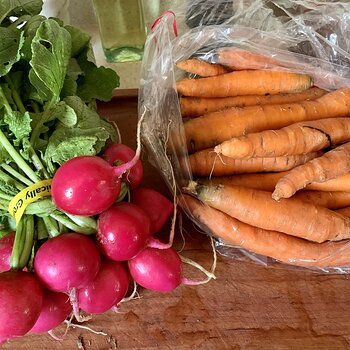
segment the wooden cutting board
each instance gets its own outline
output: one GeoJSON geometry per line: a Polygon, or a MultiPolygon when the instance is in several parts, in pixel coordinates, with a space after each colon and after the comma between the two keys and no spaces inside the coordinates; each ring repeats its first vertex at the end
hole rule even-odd
{"type": "MultiPolygon", "coordinates": [[[[281,266],[267,267],[250,262],[239,261],[219,255],[217,263],[216,280],[204,285],[191,287],[181,286],[171,293],[157,293],[139,288],[140,298],[121,305],[119,313],[109,312],[95,317],[84,325],[101,334],[84,329],[70,329],[63,341],[56,341],[46,334],[40,335],[31,335],[9,342],[2,347],[6,350],[83,349],[89,350],[140,349],[154,350],[171,349],[207,349],[306,350],[310,349],[325,350],[350,349],[350,283],[349,276],[324,274],[281,266]]],[[[119,97],[108,103],[99,104],[99,111],[101,115],[117,122],[122,134],[123,142],[135,147],[137,98],[119,97]]],[[[209,238],[198,231],[189,219],[184,219],[184,227],[185,247],[182,253],[210,270],[213,257],[209,238]]],[[[144,185],[157,189],[170,196],[169,192],[157,170],[146,164],[144,185]]],[[[192,267],[185,266],[185,275],[194,278],[203,278],[200,272],[192,267]]],[[[184,242],[177,231],[176,248],[180,248],[184,242]]],[[[61,326],[55,330],[56,335],[62,335],[65,327],[61,326]]],[[[144,152],[142,157],[146,163],[147,156],[144,152]]]]}

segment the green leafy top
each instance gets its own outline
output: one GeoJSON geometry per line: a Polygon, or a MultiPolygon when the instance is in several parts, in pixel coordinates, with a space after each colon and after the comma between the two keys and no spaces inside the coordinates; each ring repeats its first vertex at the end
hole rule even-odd
{"type": "Polygon", "coordinates": [[[117,132],[108,122],[100,118],[96,111],[96,100],[107,101],[112,98],[113,90],[119,86],[119,76],[111,69],[96,66],[89,35],[78,28],[67,25],[57,18],[47,18],[41,15],[42,0],[0,0],[0,235],[6,222],[13,223],[8,217],[6,201],[23,187],[30,183],[53,176],[58,167],[67,160],[78,155],[96,155],[104,148],[108,140],[117,141],[117,132]]]}

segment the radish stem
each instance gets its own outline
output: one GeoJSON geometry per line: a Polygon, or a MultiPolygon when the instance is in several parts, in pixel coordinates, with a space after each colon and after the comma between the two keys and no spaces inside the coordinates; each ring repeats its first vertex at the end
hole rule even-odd
{"type": "Polygon", "coordinates": [[[5,79],[9,86],[11,90],[13,99],[19,111],[23,114],[26,112],[26,109],[13,83],[11,78],[7,75],[5,75],[5,79]]]}
{"type": "Polygon", "coordinates": [[[23,170],[23,172],[27,174],[30,179],[34,182],[38,182],[40,180],[39,179],[36,174],[33,170],[24,160],[21,156],[11,144],[6,137],[4,133],[0,129],[0,143],[5,149],[9,154],[17,165],[23,170]]]}
{"type": "Polygon", "coordinates": [[[32,185],[34,183],[27,178],[14,169],[14,168],[7,164],[3,163],[2,165],[1,163],[1,167],[10,174],[18,180],[28,186],[32,185]]]}
{"type": "MultiPolygon", "coordinates": [[[[29,260],[32,250],[34,239],[34,234],[35,230],[34,225],[34,217],[32,216],[25,216],[25,221],[23,239],[24,243],[22,251],[19,260],[19,267],[20,269],[24,268],[27,264],[29,260]]],[[[22,220],[24,219],[23,217],[22,220]]]]}
{"type": "Polygon", "coordinates": [[[73,222],[81,227],[90,228],[96,232],[97,232],[97,224],[96,220],[92,217],[83,216],[73,215],[66,213],[65,215],[73,221],[73,222]]]}
{"type": "Polygon", "coordinates": [[[56,208],[51,199],[47,198],[43,199],[41,199],[28,205],[25,211],[25,214],[32,215],[48,215],[52,213],[52,212],[56,210],[56,208]]]}
{"type": "Polygon", "coordinates": [[[48,238],[49,235],[43,220],[44,219],[40,217],[36,217],[36,224],[35,226],[36,230],[36,234],[37,240],[40,240],[48,238]]]}
{"type": "Polygon", "coordinates": [[[40,159],[32,147],[30,146],[29,148],[30,156],[34,166],[37,170],[37,171],[42,173],[44,177],[44,178],[49,179],[50,177],[50,176],[43,165],[40,159]]]}
{"type": "MultiPolygon", "coordinates": [[[[2,130],[0,130],[0,143],[5,149],[9,154],[15,162],[29,177],[32,181],[37,182],[40,180],[32,169],[24,160],[8,140],[2,130]]],[[[12,113],[12,110],[10,105],[9,104],[1,86],[0,87],[0,97],[2,100],[7,113],[12,113]]]]}
{"type": "Polygon", "coordinates": [[[15,186],[19,191],[23,190],[25,187],[24,185],[18,182],[14,179],[12,178],[7,174],[1,170],[0,171],[0,179],[1,179],[5,182],[9,184],[11,184],[15,186]]]}
{"type": "Polygon", "coordinates": [[[131,160],[125,163],[115,167],[114,168],[113,173],[114,171],[115,176],[119,177],[123,175],[123,174],[134,166],[135,166],[140,157],[141,151],[141,126],[147,110],[145,110],[142,114],[138,122],[137,127],[137,146],[136,150],[135,155],[131,160]]]}
{"type": "Polygon", "coordinates": [[[15,237],[10,260],[11,269],[15,270],[19,269],[20,263],[20,259],[23,249],[24,245],[25,225],[26,217],[22,217],[24,218],[17,224],[16,230],[15,237]]]}
{"type": "Polygon", "coordinates": [[[76,224],[72,221],[65,215],[61,213],[57,212],[53,213],[49,215],[57,221],[61,223],[74,232],[75,232],[83,234],[92,234],[96,233],[96,228],[88,227],[83,227],[76,224]]]}
{"type": "Polygon", "coordinates": [[[52,220],[52,218],[50,217],[42,217],[44,223],[46,227],[48,233],[51,238],[58,236],[60,233],[58,229],[58,226],[56,221],[52,220]]]}
{"type": "Polygon", "coordinates": [[[8,201],[11,201],[13,197],[2,193],[0,191],[0,198],[8,201]]]}

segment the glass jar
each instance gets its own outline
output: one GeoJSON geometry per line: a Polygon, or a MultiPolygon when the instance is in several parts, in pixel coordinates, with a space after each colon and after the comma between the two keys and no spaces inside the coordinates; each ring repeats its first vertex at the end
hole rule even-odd
{"type": "Polygon", "coordinates": [[[138,61],[142,59],[145,40],[147,34],[141,0],[93,0],[94,8],[99,26],[101,42],[107,62],[123,62],[138,61]]]}

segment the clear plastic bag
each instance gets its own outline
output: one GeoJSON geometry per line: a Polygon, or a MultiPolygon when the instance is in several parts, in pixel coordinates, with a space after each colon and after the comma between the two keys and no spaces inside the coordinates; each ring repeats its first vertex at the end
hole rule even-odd
{"type": "MultiPolygon", "coordinates": [[[[350,85],[350,3],[334,1],[310,0],[283,0],[279,1],[243,0],[236,1],[220,0],[193,0],[185,2],[180,8],[164,14],[157,21],[147,37],[142,65],[139,95],[139,115],[144,117],[142,124],[142,139],[148,149],[151,162],[158,168],[169,187],[176,196],[180,196],[184,189],[193,178],[189,164],[184,160],[187,153],[186,142],[183,130],[183,121],[175,82],[184,77],[185,73],[176,67],[175,62],[194,57],[198,57],[212,63],[216,63],[216,50],[220,47],[235,47],[264,55],[276,59],[280,63],[280,67],[265,67],[311,74],[315,85],[326,90],[332,90],[350,85]],[[179,35],[175,36],[177,28],[179,35]]],[[[276,260],[268,256],[263,256],[253,251],[243,248],[244,244],[232,246],[219,238],[216,244],[217,250],[227,256],[253,260],[265,265],[275,264],[276,260]]],[[[310,266],[310,268],[329,272],[347,273],[350,266],[350,257],[348,266],[329,266],[320,262],[320,266],[310,266]]],[[[209,234],[213,233],[187,210],[186,212],[202,230],[209,234]]],[[[341,254],[350,250],[350,242],[334,252],[341,254]]],[[[306,266],[295,259],[291,259],[288,264],[306,266]]]]}

